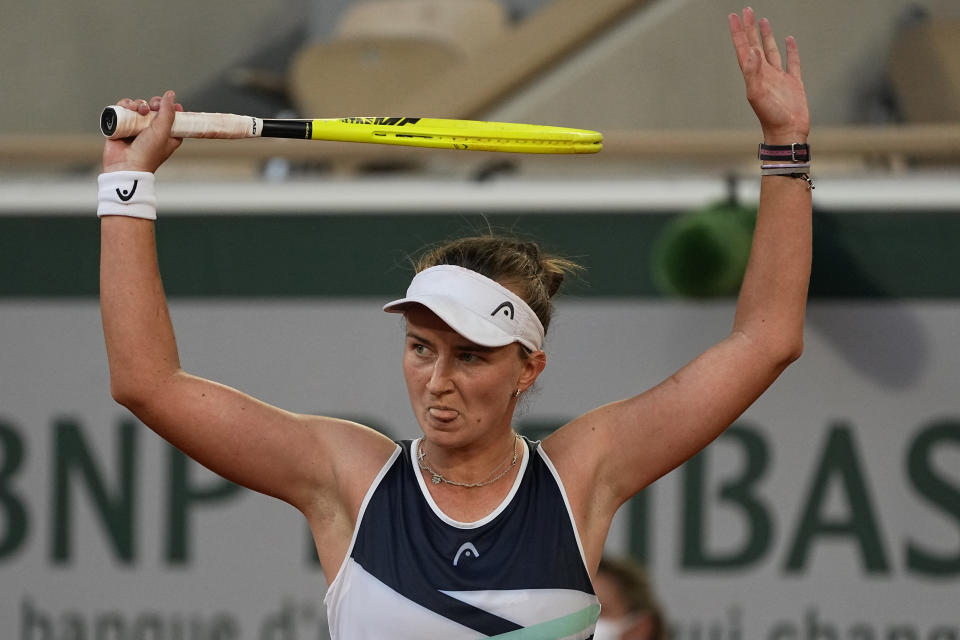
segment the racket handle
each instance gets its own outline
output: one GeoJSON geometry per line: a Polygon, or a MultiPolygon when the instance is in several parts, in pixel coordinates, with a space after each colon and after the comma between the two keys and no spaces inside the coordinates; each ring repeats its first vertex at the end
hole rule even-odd
{"type": "MultiPolygon", "coordinates": [[[[210,138],[233,139],[259,137],[263,127],[261,119],[248,116],[219,113],[177,112],[171,132],[171,137],[188,138],[210,138]]],[[[146,116],[126,108],[115,106],[108,106],[102,111],[100,123],[101,131],[108,139],[119,139],[133,137],[149,126],[156,115],[153,111],[146,116]]]]}

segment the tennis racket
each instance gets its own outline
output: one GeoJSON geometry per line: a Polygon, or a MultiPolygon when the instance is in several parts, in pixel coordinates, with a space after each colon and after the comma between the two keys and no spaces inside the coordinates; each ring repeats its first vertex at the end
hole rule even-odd
{"type": "MultiPolygon", "coordinates": [[[[602,149],[602,136],[599,132],[561,127],[452,119],[397,117],[351,117],[328,119],[263,119],[249,116],[219,113],[177,112],[171,133],[172,137],[235,139],[260,137],[371,143],[448,149],[548,154],[596,153],[602,149]]],[[[108,106],[103,110],[100,123],[102,134],[111,139],[132,137],[147,127],[155,116],[155,111],[145,116],[122,107],[108,106]]]]}

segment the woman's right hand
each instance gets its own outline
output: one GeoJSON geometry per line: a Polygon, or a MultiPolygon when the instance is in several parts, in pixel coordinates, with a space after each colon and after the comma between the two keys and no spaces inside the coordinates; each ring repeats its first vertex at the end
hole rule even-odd
{"type": "Polygon", "coordinates": [[[180,145],[183,139],[170,137],[170,132],[176,111],[183,111],[182,105],[175,103],[175,95],[173,91],[168,91],[162,96],[155,96],[150,100],[134,100],[127,98],[118,101],[116,105],[146,115],[153,111],[158,112],[150,125],[133,139],[106,140],[103,155],[103,172],[122,171],[120,170],[155,172],[180,145]]]}

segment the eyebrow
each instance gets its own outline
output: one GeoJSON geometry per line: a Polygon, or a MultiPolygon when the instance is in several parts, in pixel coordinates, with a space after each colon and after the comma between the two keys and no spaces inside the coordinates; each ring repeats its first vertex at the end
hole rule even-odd
{"type": "MultiPolygon", "coordinates": [[[[498,347],[490,347],[477,344],[464,339],[465,343],[454,345],[454,349],[458,351],[465,351],[483,353],[489,353],[498,349],[498,347]]],[[[406,334],[407,338],[426,345],[432,347],[435,345],[430,340],[420,335],[408,330],[406,334]]]]}
{"type": "Polygon", "coordinates": [[[500,347],[490,347],[476,344],[468,341],[465,345],[458,345],[454,347],[460,351],[468,351],[482,353],[490,353],[496,351],[500,347]]]}

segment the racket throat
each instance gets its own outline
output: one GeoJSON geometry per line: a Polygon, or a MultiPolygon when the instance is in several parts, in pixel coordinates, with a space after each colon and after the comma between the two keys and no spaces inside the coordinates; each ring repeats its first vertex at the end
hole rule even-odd
{"type": "Polygon", "coordinates": [[[312,139],[312,121],[308,120],[280,119],[264,119],[262,122],[263,129],[260,137],[307,139],[312,139]]]}

